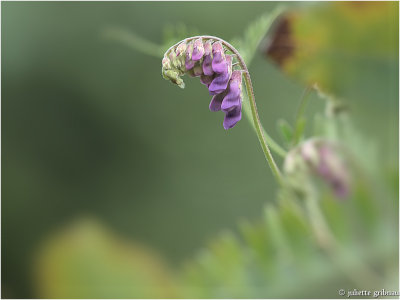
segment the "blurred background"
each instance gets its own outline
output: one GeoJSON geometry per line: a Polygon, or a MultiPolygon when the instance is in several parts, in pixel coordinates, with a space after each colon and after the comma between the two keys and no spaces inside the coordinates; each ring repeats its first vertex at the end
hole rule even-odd
{"type": "MultiPolygon", "coordinates": [[[[190,2],[118,2],[2,2],[2,250],[2,298],[178,297],[173,287],[180,284],[175,282],[180,265],[202,251],[210,240],[225,232],[238,232],[237,225],[241,220],[256,220],[261,218],[264,205],[275,201],[278,188],[265,162],[259,144],[249,122],[242,120],[233,130],[225,131],[222,126],[222,114],[209,112],[209,93],[196,79],[185,78],[186,88],[182,90],[172,85],[161,77],[161,58],[138,51],[121,42],[106,37],[103,32],[114,25],[161,46],[173,28],[213,35],[229,40],[243,36],[248,25],[263,14],[271,12],[280,4],[273,2],[190,2]],[[152,286],[150,295],[139,290],[144,286],[152,286]]],[[[372,7],[378,16],[361,11],[367,19],[358,20],[362,6],[343,11],[356,20],[354,25],[361,33],[366,20],[378,20],[368,27],[369,37],[356,42],[350,36],[351,54],[339,48],[334,61],[344,60],[339,78],[346,78],[345,87],[335,81],[335,72],[325,72],[333,84],[328,86],[329,92],[339,91],[339,98],[348,99],[355,125],[375,147],[379,155],[380,177],[397,187],[398,159],[398,4],[392,3],[380,10],[372,7]],[[372,56],[368,50],[378,44],[372,56]],[[358,74],[364,74],[360,82],[358,74]]],[[[293,122],[301,95],[312,77],[293,71],[292,63],[285,71],[266,55],[267,40],[256,54],[250,68],[262,124],[276,141],[282,141],[276,125],[279,118],[293,122]]],[[[310,117],[325,110],[325,102],[313,91],[306,114],[310,117]]],[[[297,14],[313,11],[315,3],[285,3],[285,8],[297,14]]],[[[319,41],[332,37],[332,44],[340,43],[340,37],[324,33],[306,36],[319,41]]],[[[301,27],[319,28],[318,17],[315,22],[301,27]]],[[[395,206],[392,221],[399,220],[395,206]]],[[[388,264],[396,267],[396,261],[390,260],[388,264]]],[[[398,245],[398,235],[391,239],[398,245]]],[[[280,166],[283,160],[275,155],[280,166]]],[[[311,123],[305,131],[311,133],[311,123]]]]}

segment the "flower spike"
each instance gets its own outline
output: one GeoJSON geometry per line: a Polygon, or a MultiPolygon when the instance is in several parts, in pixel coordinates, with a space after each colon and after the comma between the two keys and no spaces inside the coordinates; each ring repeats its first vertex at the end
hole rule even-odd
{"type": "Polygon", "coordinates": [[[202,37],[188,41],[184,40],[176,46],[170,48],[165,55],[162,64],[164,78],[183,88],[184,84],[181,76],[186,74],[192,77],[200,77],[200,82],[208,87],[210,95],[214,96],[210,104],[210,110],[215,111],[221,110],[225,113],[225,117],[223,125],[225,129],[233,128],[241,118],[241,89],[242,83],[241,70],[233,71],[232,61],[234,56],[225,54],[225,50],[221,42],[210,39],[204,41],[202,37]]]}

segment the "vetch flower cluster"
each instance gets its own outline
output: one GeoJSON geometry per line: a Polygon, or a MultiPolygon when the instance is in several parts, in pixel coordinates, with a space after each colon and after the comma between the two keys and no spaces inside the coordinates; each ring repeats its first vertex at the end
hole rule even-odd
{"type": "Polygon", "coordinates": [[[221,42],[210,39],[204,39],[200,37],[195,39],[186,39],[170,48],[166,53],[162,61],[162,71],[163,77],[182,88],[185,86],[181,76],[187,74],[192,77],[199,77],[201,83],[207,87],[212,98],[209,107],[211,111],[223,111],[225,114],[223,125],[225,129],[229,129],[235,126],[241,118],[242,102],[242,74],[243,70],[233,70],[234,67],[233,63],[234,55],[226,54],[226,50],[221,42]]]}

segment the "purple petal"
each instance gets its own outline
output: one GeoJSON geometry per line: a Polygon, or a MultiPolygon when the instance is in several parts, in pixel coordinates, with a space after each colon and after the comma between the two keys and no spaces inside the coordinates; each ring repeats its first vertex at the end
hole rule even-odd
{"type": "Polygon", "coordinates": [[[237,122],[241,120],[241,103],[240,105],[235,107],[235,108],[230,111],[226,113],[223,124],[224,129],[229,129],[235,126],[237,122]]]}
{"type": "Polygon", "coordinates": [[[195,64],[195,62],[190,59],[189,56],[186,56],[186,59],[185,64],[186,70],[189,70],[193,68],[195,64]]]}
{"type": "Polygon", "coordinates": [[[193,49],[193,44],[189,44],[187,47],[186,51],[185,66],[187,70],[193,69],[195,62],[191,60],[193,49]]]}
{"type": "Polygon", "coordinates": [[[230,75],[227,71],[226,73],[218,74],[216,74],[215,78],[214,78],[209,87],[209,91],[210,95],[214,95],[222,93],[227,87],[229,82],[230,76],[230,75]]]}
{"type": "Polygon", "coordinates": [[[222,103],[221,108],[223,111],[228,112],[241,104],[241,92],[239,84],[237,81],[231,81],[229,85],[229,90],[227,94],[224,98],[222,103]]]}
{"type": "Polygon", "coordinates": [[[212,52],[212,44],[211,40],[209,40],[205,42],[204,45],[204,55],[210,55],[212,52]]]}
{"type": "Polygon", "coordinates": [[[227,71],[226,56],[225,58],[224,50],[221,43],[217,42],[213,44],[212,49],[213,57],[212,64],[212,68],[214,72],[219,73],[223,73],[227,71]]]}
{"type": "Polygon", "coordinates": [[[204,56],[203,65],[203,70],[204,74],[210,76],[214,74],[214,72],[212,68],[212,59],[211,54],[209,54],[204,56]]]}
{"type": "Polygon", "coordinates": [[[213,96],[209,106],[209,109],[212,111],[220,111],[221,109],[221,105],[224,95],[225,94],[220,94],[213,96]]]}
{"type": "Polygon", "coordinates": [[[212,66],[212,70],[217,73],[224,73],[226,72],[228,67],[226,62],[225,55],[220,53],[216,53],[213,55],[212,66]]]}
{"type": "Polygon", "coordinates": [[[226,59],[226,63],[227,67],[226,72],[222,73],[217,73],[212,83],[210,84],[209,89],[210,94],[213,95],[218,94],[224,91],[228,86],[229,81],[231,77],[232,71],[232,57],[227,55],[226,59]]]}
{"type": "Polygon", "coordinates": [[[192,55],[191,59],[194,61],[198,61],[203,57],[204,53],[204,48],[203,44],[202,39],[196,39],[194,43],[192,55]]]}

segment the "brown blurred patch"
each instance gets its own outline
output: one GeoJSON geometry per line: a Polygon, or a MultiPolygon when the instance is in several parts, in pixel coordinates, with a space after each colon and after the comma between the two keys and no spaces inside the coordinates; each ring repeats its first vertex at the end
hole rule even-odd
{"type": "Polygon", "coordinates": [[[294,55],[295,47],[294,41],[292,37],[292,33],[291,20],[287,14],[278,20],[276,24],[272,34],[270,40],[264,48],[263,50],[262,50],[266,57],[271,59],[280,66],[284,64],[287,59],[294,55]]]}

